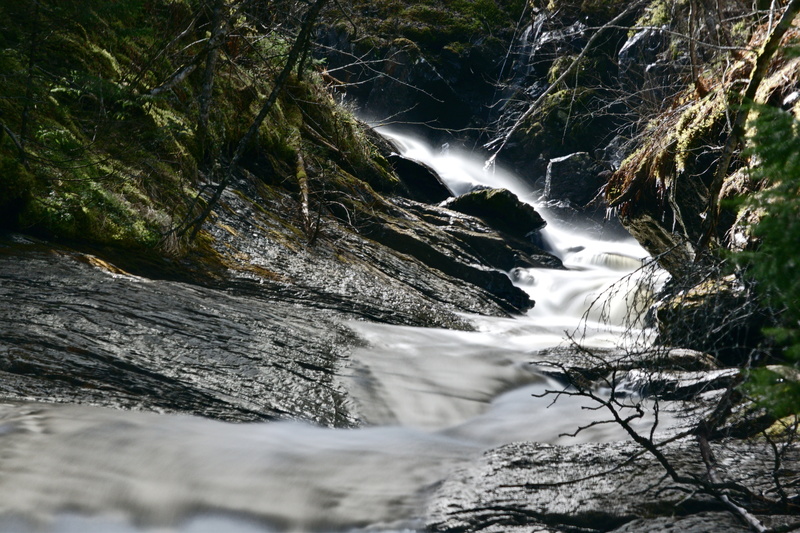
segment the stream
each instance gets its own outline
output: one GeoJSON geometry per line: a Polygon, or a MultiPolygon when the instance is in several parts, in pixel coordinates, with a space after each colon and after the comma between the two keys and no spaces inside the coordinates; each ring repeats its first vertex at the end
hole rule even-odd
{"type": "MultiPolygon", "coordinates": [[[[622,440],[625,436],[614,425],[600,425],[566,436],[600,416],[584,399],[540,395],[563,387],[535,365],[537,352],[567,343],[567,334],[577,337],[583,345],[602,348],[650,341],[650,334],[635,311],[665,279],[637,270],[648,255],[631,239],[609,238],[573,221],[563,225],[556,212],[537,206],[549,224],[541,233],[544,242],[568,269],[518,269],[508,274],[537,304],[524,317],[508,318],[463,315],[475,331],[387,325],[353,320],[343,326],[361,340],[336,382],[349,392],[345,402],[361,417],[359,429],[331,429],[303,422],[258,422],[234,424],[195,416],[119,410],[92,406],[9,401],[0,404],[0,531],[39,532],[147,532],[394,531],[418,531],[427,497],[451,471],[490,448],[519,440],[563,445],[622,440]]],[[[433,150],[417,139],[394,132],[384,132],[407,157],[422,161],[437,170],[455,195],[478,185],[509,188],[524,201],[537,204],[523,181],[499,169],[484,171],[482,160],[453,150],[433,150]]],[[[148,285],[169,295],[165,282],[148,281],[148,285]]]]}

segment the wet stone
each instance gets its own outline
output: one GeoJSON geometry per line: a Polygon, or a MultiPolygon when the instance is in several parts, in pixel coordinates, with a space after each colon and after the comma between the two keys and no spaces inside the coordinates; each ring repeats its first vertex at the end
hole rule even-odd
{"type": "Polygon", "coordinates": [[[239,421],[298,417],[327,425],[346,426],[354,424],[342,408],[342,393],[332,381],[340,359],[346,356],[352,337],[332,313],[316,310],[313,315],[277,297],[271,301],[242,298],[217,289],[110,273],[53,251],[33,250],[12,255],[0,254],[0,279],[3,294],[14,306],[3,306],[0,330],[0,394],[6,398],[83,403],[133,409],[187,412],[204,416],[239,421]]]}
{"type": "MultiPolygon", "coordinates": [[[[721,515],[728,516],[718,501],[673,482],[654,458],[644,453],[633,441],[602,444],[589,443],[570,446],[557,446],[535,443],[514,443],[488,451],[479,459],[450,476],[432,496],[428,509],[427,529],[437,532],[467,532],[493,530],[526,531],[638,532],[643,531],[669,531],[669,523],[675,524],[674,531],[683,531],[682,524],[701,532],[739,531],[725,528],[729,520],[717,520],[721,515]]],[[[727,481],[740,483],[756,492],[767,489],[771,482],[773,455],[765,443],[725,441],[711,444],[720,475],[727,481]]],[[[705,471],[697,444],[692,438],[666,443],[661,449],[677,470],[686,475],[702,475],[705,471]]]]}

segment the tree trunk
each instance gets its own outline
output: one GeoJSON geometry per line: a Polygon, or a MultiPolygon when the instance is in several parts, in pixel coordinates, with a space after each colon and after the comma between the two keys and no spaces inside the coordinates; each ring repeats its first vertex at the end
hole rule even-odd
{"type": "MultiPolygon", "coordinates": [[[[213,94],[214,78],[219,51],[219,46],[214,46],[207,55],[199,101],[199,110],[196,134],[197,140],[200,150],[202,166],[207,166],[209,157],[207,144],[208,138],[208,127],[211,103],[213,94]]],[[[223,21],[223,11],[225,0],[216,0],[213,8],[211,38],[211,42],[221,42],[221,35],[225,33],[223,21]]]]}
{"type": "Polygon", "coordinates": [[[247,147],[256,135],[261,125],[277,100],[291,73],[297,64],[306,47],[310,41],[311,32],[318,16],[328,0],[316,0],[308,12],[299,33],[294,42],[284,66],[274,83],[272,90],[246,133],[240,140],[224,175],[207,205],[201,214],[193,223],[193,229],[190,239],[194,239],[199,232],[203,223],[213,209],[230,182],[241,158],[247,147]]]}
{"type": "Polygon", "coordinates": [[[19,139],[19,146],[20,158],[23,165],[27,166],[27,159],[26,144],[28,133],[31,110],[33,107],[33,89],[34,85],[33,80],[36,63],[35,57],[38,49],[40,26],[40,16],[41,8],[39,0],[34,0],[34,9],[28,54],[27,76],[26,91],[24,105],[21,116],[19,139]]]}

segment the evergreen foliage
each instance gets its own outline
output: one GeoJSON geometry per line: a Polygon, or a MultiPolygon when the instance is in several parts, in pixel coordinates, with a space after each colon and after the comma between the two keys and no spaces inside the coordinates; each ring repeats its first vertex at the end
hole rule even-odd
{"type": "MultiPolygon", "coordinates": [[[[766,303],[773,308],[779,318],[777,323],[765,331],[782,350],[788,364],[798,365],[800,361],[800,277],[798,273],[798,248],[800,241],[800,121],[790,113],[771,106],[758,106],[750,123],[752,134],[748,151],[754,163],[751,171],[753,178],[764,181],[764,190],[745,199],[745,205],[759,213],[758,222],[753,225],[752,232],[759,240],[758,249],[739,253],[738,258],[756,282],[766,303]]],[[[758,370],[751,373],[750,391],[765,399],[765,403],[778,417],[800,411],[800,383],[786,379],[785,373],[768,370],[758,370]]]]}

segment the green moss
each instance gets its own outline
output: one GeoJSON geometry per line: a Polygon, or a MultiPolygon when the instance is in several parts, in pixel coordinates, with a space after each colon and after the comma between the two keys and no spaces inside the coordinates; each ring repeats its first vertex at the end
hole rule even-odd
{"type": "MultiPolygon", "coordinates": [[[[563,81],[563,88],[576,87],[588,87],[596,84],[598,77],[599,59],[595,57],[583,57],[575,67],[568,78],[563,81]]],[[[578,56],[574,55],[565,55],[557,57],[553,62],[547,74],[547,80],[549,84],[553,84],[564,72],[571,68],[578,56]]]]}
{"type": "Polygon", "coordinates": [[[728,108],[728,102],[723,93],[718,91],[709,95],[690,106],[680,117],[673,132],[675,139],[675,168],[677,173],[683,173],[687,171],[687,167],[695,165],[699,152],[703,150],[708,146],[715,145],[722,125],[725,120],[725,113],[728,108]]]}
{"type": "MultiPolygon", "coordinates": [[[[185,218],[196,191],[200,154],[207,150],[225,164],[271,89],[269,82],[281,66],[287,43],[282,38],[252,39],[258,46],[226,51],[231,62],[217,72],[206,147],[199,147],[196,135],[200,69],[173,89],[153,98],[148,93],[199,52],[206,29],[203,23],[164,53],[165,37],[178,35],[192,18],[198,5],[184,0],[121,0],[117,2],[43,0],[48,8],[39,22],[45,30],[30,74],[27,41],[35,24],[29,0],[0,8],[13,31],[2,31],[0,57],[0,86],[0,119],[6,128],[25,139],[27,168],[9,136],[0,136],[0,209],[4,209],[2,224],[54,237],[141,248],[158,246],[164,234],[185,218]],[[22,116],[27,113],[24,132],[22,116]]],[[[367,203],[379,201],[374,189],[390,190],[398,184],[390,167],[363,133],[363,127],[352,115],[337,106],[314,75],[305,75],[303,81],[293,80],[272,109],[244,159],[242,166],[278,187],[291,175],[298,152],[306,159],[309,184],[318,191],[341,191],[367,203]]],[[[451,27],[462,32],[438,1],[412,10],[420,27],[451,27]]],[[[409,5],[388,1],[380,7],[398,15],[409,5]]],[[[413,51],[417,45],[407,40],[397,42],[413,51]]],[[[179,251],[183,243],[172,243],[169,251],[179,251]]],[[[245,23],[243,30],[256,31],[245,23]]]]}
{"type": "MultiPolygon", "coordinates": [[[[636,22],[635,26],[640,27],[646,27],[653,26],[658,27],[665,26],[671,26],[675,19],[677,12],[682,10],[687,3],[686,0],[655,0],[647,5],[644,13],[636,22]]],[[[629,32],[630,36],[638,30],[633,29],[629,32]]]]}
{"type": "Polygon", "coordinates": [[[525,126],[525,131],[530,140],[537,139],[537,142],[543,142],[554,138],[567,137],[579,139],[591,133],[591,122],[578,118],[588,116],[595,93],[592,89],[566,89],[554,92],[547,96],[539,112],[532,115],[525,126]]]}
{"type": "Polygon", "coordinates": [[[15,156],[0,153],[0,211],[6,214],[9,218],[3,221],[6,225],[13,226],[18,225],[17,214],[30,200],[31,192],[35,182],[33,175],[23,166],[15,156]]]}

